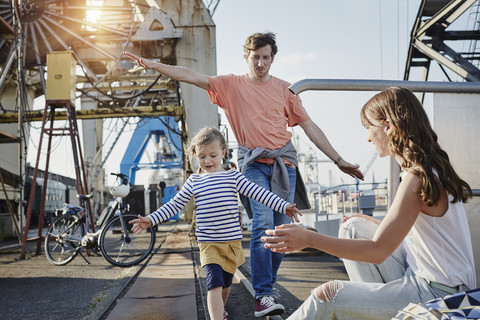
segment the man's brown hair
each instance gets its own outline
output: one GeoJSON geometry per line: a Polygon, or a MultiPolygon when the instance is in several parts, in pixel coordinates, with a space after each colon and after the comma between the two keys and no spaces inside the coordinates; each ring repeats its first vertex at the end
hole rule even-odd
{"type": "Polygon", "coordinates": [[[276,37],[274,33],[270,32],[263,33],[255,33],[249,36],[246,40],[244,47],[244,52],[247,57],[249,52],[263,47],[267,45],[270,45],[272,49],[272,58],[275,56],[278,50],[276,43],[276,37]]]}

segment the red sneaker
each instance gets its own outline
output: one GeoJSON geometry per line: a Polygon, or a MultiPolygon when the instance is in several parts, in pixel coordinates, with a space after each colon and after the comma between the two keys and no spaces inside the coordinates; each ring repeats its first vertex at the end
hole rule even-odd
{"type": "Polygon", "coordinates": [[[229,314],[228,313],[227,311],[224,311],[224,320],[228,320],[228,318],[227,318],[229,314]]]}
{"type": "Polygon", "coordinates": [[[284,311],[284,306],[280,304],[275,303],[274,298],[271,296],[264,296],[258,299],[257,298],[257,302],[255,310],[255,316],[257,317],[268,316],[279,315],[283,313],[284,311]]]}

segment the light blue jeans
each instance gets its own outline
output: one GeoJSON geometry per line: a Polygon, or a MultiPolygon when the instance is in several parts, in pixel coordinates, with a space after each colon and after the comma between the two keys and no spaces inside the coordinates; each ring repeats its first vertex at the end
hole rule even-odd
{"type": "MultiPolygon", "coordinates": [[[[252,227],[252,231],[250,243],[250,257],[252,284],[255,291],[255,299],[265,296],[272,295],[273,284],[275,283],[277,273],[283,258],[283,254],[275,253],[264,247],[264,243],[260,240],[265,234],[265,230],[270,229],[274,229],[275,226],[292,222],[287,215],[274,211],[268,207],[250,198],[250,204],[253,214],[252,227]]],[[[249,180],[266,189],[271,190],[270,184],[272,173],[272,165],[256,162],[250,163],[246,170],[245,175],[249,180]]],[[[293,203],[296,183],[296,169],[286,166],[289,174],[290,189],[286,199],[289,203],[293,203]]]]}
{"type": "MultiPolygon", "coordinates": [[[[292,320],[303,319],[311,320],[316,319],[366,319],[370,320],[375,319],[383,320],[393,318],[403,308],[411,302],[418,302],[425,301],[446,295],[443,291],[430,287],[424,279],[415,275],[406,263],[404,246],[402,244],[395,252],[380,265],[346,260],[344,262],[350,281],[344,281],[334,280],[336,290],[332,299],[326,302],[318,298],[313,292],[305,301],[288,319],[292,320]]],[[[339,229],[339,237],[351,239],[372,239],[377,227],[375,223],[362,218],[355,217],[342,224],[339,229]]]]}

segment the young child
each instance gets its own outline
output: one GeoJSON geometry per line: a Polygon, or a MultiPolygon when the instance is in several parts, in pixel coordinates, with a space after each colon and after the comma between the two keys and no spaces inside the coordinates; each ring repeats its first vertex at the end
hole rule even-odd
{"type": "Polygon", "coordinates": [[[205,271],[208,292],[207,297],[208,310],[212,320],[227,319],[225,307],[236,268],[245,262],[241,243],[242,232],[239,222],[238,202],[237,193],[256,200],[276,211],[287,214],[293,222],[299,222],[298,215],[302,215],[294,204],[290,204],[274,194],[250,181],[238,171],[224,168],[222,161],[226,157],[227,148],[224,136],[218,129],[211,127],[205,127],[192,140],[189,154],[197,159],[199,166],[199,172],[188,177],[183,187],[173,199],[147,217],[140,216],[129,222],[135,224],[131,231],[138,233],[153,225],[166,220],[183,209],[190,199],[194,196],[196,207],[196,235],[200,252],[201,264],[205,271]]]}

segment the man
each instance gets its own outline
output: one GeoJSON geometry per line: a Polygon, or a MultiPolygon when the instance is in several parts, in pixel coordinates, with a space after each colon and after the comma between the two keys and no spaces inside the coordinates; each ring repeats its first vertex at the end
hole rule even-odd
{"type": "MultiPolygon", "coordinates": [[[[276,39],[272,32],[254,34],[248,37],[244,46],[244,57],[249,67],[249,73],[244,75],[209,76],[181,66],[171,66],[147,60],[127,52],[125,54],[145,68],[154,70],[176,80],[192,84],[204,89],[208,92],[211,102],[223,108],[239,144],[238,157],[239,167],[248,179],[282,197],[290,203],[302,201],[296,194],[306,191],[297,169],[298,165],[296,151],[291,142],[292,135],[286,128],[300,125],[311,141],[345,173],[363,180],[363,175],[357,166],[344,161],[334,149],[321,129],[311,120],[303,106],[300,98],[292,94],[288,89],[289,83],[270,75],[269,71],[277,52],[276,39]]],[[[273,211],[269,208],[253,200],[246,202],[242,200],[252,221],[251,250],[251,275],[256,300],[255,317],[277,315],[284,312],[284,307],[273,299],[273,286],[284,254],[275,253],[264,248],[261,238],[266,230],[285,223],[289,223],[289,217],[273,211]]],[[[301,203],[297,203],[297,208],[302,209],[301,203]]]]}

